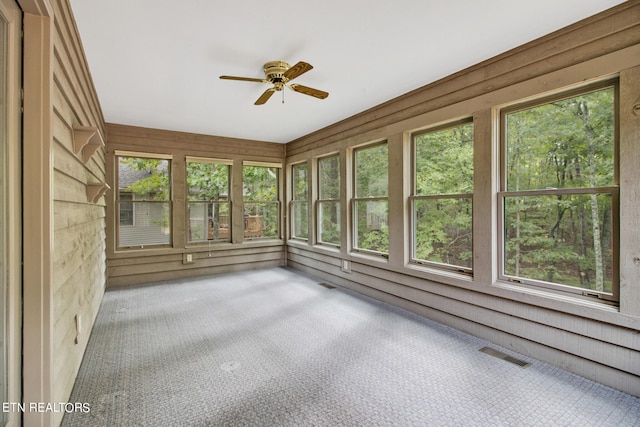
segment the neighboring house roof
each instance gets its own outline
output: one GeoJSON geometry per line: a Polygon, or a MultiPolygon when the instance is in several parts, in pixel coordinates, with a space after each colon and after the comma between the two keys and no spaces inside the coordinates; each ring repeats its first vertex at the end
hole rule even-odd
{"type": "Polygon", "coordinates": [[[123,190],[127,188],[134,183],[146,178],[152,176],[151,171],[140,170],[132,169],[127,164],[119,163],[119,189],[123,190]]]}

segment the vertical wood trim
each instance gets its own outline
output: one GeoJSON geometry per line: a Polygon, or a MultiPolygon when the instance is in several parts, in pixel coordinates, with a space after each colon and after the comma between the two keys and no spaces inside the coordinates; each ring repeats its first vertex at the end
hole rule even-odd
{"type": "MultiPolygon", "coordinates": [[[[53,402],[53,356],[52,352],[53,334],[52,280],[53,214],[52,200],[53,196],[52,127],[52,99],[53,73],[51,60],[53,56],[53,39],[51,18],[24,13],[24,123],[23,147],[24,157],[23,183],[26,190],[23,201],[24,219],[23,250],[28,256],[24,258],[23,295],[24,310],[23,323],[23,402],[53,402]]],[[[24,424],[31,426],[53,426],[54,415],[49,412],[24,412],[24,424]]]]}
{"type": "Polygon", "coordinates": [[[389,242],[389,264],[392,266],[403,267],[408,259],[406,252],[407,243],[410,239],[406,225],[407,223],[407,213],[405,187],[408,165],[405,161],[406,155],[406,146],[403,134],[396,134],[391,136],[387,139],[388,155],[388,210],[389,242]],[[402,179],[392,179],[392,177],[402,177],[402,179]]]}
{"type": "MultiPolygon", "coordinates": [[[[5,382],[6,402],[21,402],[22,330],[22,210],[21,187],[22,180],[21,151],[21,109],[22,65],[22,41],[20,35],[22,31],[22,14],[14,0],[3,0],[0,6],[8,24],[6,51],[6,103],[5,156],[2,162],[6,172],[2,178],[5,194],[2,206],[6,215],[3,230],[5,234],[3,253],[6,263],[5,272],[5,321],[4,328],[5,334],[4,350],[6,357],[4,369],[6,370],[5,382]]],[[[21,422],[21,413],[10,413],[5,415],[6,426],[18,426],[21,422]]]]}
{"type": "Polygon", "coordinates": [[[184,248],[187,243],[187,222],[190,218],[187,218],[187,201],[186,164],[184,156],[174,156],[171,161],[171,214],[172,222],[171,226],[172,230],[172,248],[184,248]]]}
{"type": "Polygon", "coordinates": [[[116,222],[119,218],[116,206],[116,195],[119,190],[116,178],[116,162],[114,153],[108,150],[105,154],[105,179],[107,183],[111,183],[112,190],[106,192],[105,199],[106,204],[105,211],[105,223],[106,234],[105,239],[107,260],[113,257],[117,243],[116,228],[116,222]]]}
{"type": "Polygon", "coordinates": [[[318,196],[318,158],[316,157],[310,159],[308,163],[308,219],[309,229],[308,242],[311,247],[318,243],[319,237],[317,233],[318,227],[316,211],[318,196]]]}
{"type": "Polygon", "coordinates": [[[474,113],[474,146],[473,157],[474,171],[473,175],[474,189],[472,206],[473,212],[473,274],[474,280],[478,285],[491,286],[497,278],[497,261],[493,254],[497,254],[497,234],[499,230],[495,221],[497,210],[497,198],[496,194],[497,184],[497,159],[498,145],[493,139],[495,134],[494,129],[494,114],[490,108],[474,113]]]}
{"type": "Polygon", "coordinates": [[[231,176],[231,195],[232,207],[231,211],[232,215],[231,222],[231,233],[232,243],[237,244],[243,242],[244,229],[243,210],[243,191],[242,176],[243,164],[242,160],[237,159],[233,161],[231,176]]]}
{"type": "Polygon", "coordinates": [[[633,68],[621,71],[620,78],[620,152],[624,154],[620,158],[620,288],[620,313],[636,316],[640,315],[640,208],[640,181],[638,177],[638,165],[640,165],[640,151],[637,146],[640,139],[640,76],[640,65],[633,68]]]}
{"type": "Polygon", "coordinates": [[[348,259],[350,251],[352,247],[351,220],[351,207],[352,188],[353,182],[351,174],[352,168],[352,156],[353,150],[350,148],[344,148],[340,150],[340,169],[341,187],[340,191],[341,233],[341,253],[343,259],[348,259]]]}

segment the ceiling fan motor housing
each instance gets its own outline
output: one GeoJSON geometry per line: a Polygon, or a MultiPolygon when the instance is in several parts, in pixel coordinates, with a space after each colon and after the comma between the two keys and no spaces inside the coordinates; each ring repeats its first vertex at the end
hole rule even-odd
{"type": "Polygon", "coordinates": [[[289,63],[282,61],[272,61],[264,64],[264,70],[267,80],[272,83],[286,83],[285,79],[283,75],[290,67],[289,63]]]}

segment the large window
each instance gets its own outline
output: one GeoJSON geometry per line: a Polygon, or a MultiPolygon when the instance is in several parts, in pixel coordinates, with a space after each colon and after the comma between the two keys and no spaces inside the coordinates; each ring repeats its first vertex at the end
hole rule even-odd
{"type": "Polygon", "coordinates": [[[354,249],[372,252],[384,255],[388,254],[389,239],[388,218],[388,147],[387,142],[354,150],[354,196],[352,200],[354,240],[354,249]]]}
{"type": "Polygon", "coordinates": [[[292,166],[292,180],[291,223],[291,237],[301,239],[308,239],[309,235],[308,230],[308,208],[309,204],[308,199],[308,167],[306,162],[302,164],[297,164],[292,166]]]}
{"type": "Polygon", "coordinates": [[[187,172],[188,224],[188,242],[230,241],[230,212],[229,189],[229,178],[231,161],[193,158],[187,158],[186,168],[187,172]]]}
{"type": "Polygon", "coordinates": [[[280,233],[279,222],[280,213],[279,190],[279,176],[280,168],[275,166],[246,163],[243,166],[243,193],[244,215],[244,237],[248,239],[255,238],[279,238],[280,233]]]}
{"type": "Polygon", "coordinates": [[[335,245],[340,245],[341,241],[340,213],[340,188],[341,183],[340,174],[340,159],[339,155],[335,155],[329,157],[318,159],[318,189],[317,212],[318,242],[321,243],[335,245]]]}
{"type": "Polygon", "coordinates": [[[470,272],[472,265],[472,203],[473,181],[473,122],[457,124],[413,135],[413,189],[411,199],[413,226],[413,246],[412,259],[415,262],[470,272]]]}
{"type": "Polygon", "coordinates": [[[157,158],[124,156],[117,155],[118,171],[118,187],[116,205],[118,212],[118,247],[143,247],[155,245],[166,245],[171,243],[171,217],[170,160],[157,158]]]}
{"type": "Polygon", "coordinates": [[[617,251],[618,195],[616,125],[617,86],[611,84],[502,112],[503,140],[501,192],[503,237],[502,248],[502,273],[508,280],[592,295],[614,300],[617,296],[617,251]]]}

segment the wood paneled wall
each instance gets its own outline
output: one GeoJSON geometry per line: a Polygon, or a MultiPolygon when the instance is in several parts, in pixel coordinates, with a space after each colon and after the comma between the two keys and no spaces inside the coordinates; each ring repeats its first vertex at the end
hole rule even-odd
{"type": "Polygon", "coordinates": [[[631,1],[576,24],[287,144],[287,165],[307,161],[311,168],[309,176],[316,177],[314,158],[333,153],[340,153],[343,175],[341,226],[344,234],[341,247],[337,249],[314,244],[313,238],[308,242],[289,240],[287,244],[287,265],[407,309],[640,397],[640,265],[637,261],[640,253],[640,197],[638,134],[640,127],[637,111],[640,94],[640,1],[631,1]],[[620,237],[620,306],[616,307],[603,303],[525,288],[498,281],[497,220],[498,139],[496,135],[499,110],[502,106],[618,76],[620,84],[620,180],[621,186],[620,237]],[[473,116],[475,126],[473,222],[474,274],[471,278],[410,264],[409,181],[410,172],[410,132],[473,116]],[[387,139],[389,148],[389,258],[385,259],[362,255],[350,250],[350,210],[348,200],[351,182],[350,168],[353,148],[359,145],[387,139]]]}
{"type": "MultiPolygon", "coordinates": [[[[107,230],[108,286],[119,286],[257,268],[283,265],[285,261],[284,254],[284,240],[278,239],[243,241],[242,202],[242,161],[284,163],[285,148],[283,144],[203,135],[112,124],[107,124],[107,171],[108,182],[115,187],[115,151],[123,151],[167,155],[171,155],[172,187],[172,243],[170,247],[147,248],[143,250],[130,249],[116,250],[116,228],[115,191],[108,192],[107,214],[108,222],[107,230]],[[224,159],[233,161],[231,183],[232,221],[231,228],[232,242],[188,244],[186,236],[187,225],[186,210],[186,186],[185,177],[187,156],[194,157],[224,159]],[[183,254],[191,254],[195,262],[187,264],[183,263],[183,254]]],[[[283,185],[280,179],[282,193],[283,185]]]]}
{"type": "MultiPolygon", "coordinates": [[[[81,154],[74,149],[74,128],[80,126],[97,128],[99,138],[104,139],[104,121],[68,0],[53,1],[54,48],[52,61],[53,73],[52,101],[53,107],[52,121],[53,131],[52,155],[53,159],[53,290],[53,396],[58,403],[68,401],[105,288],[106,277],[105,212],[104,196],[95,203],[87,199],[86,185],[105,182],[105,168],[104,149],[100,147],[85,164],[81,154]]],[[[62,414],[56,414],[56,424],[61,420],[62,414]]]]}

